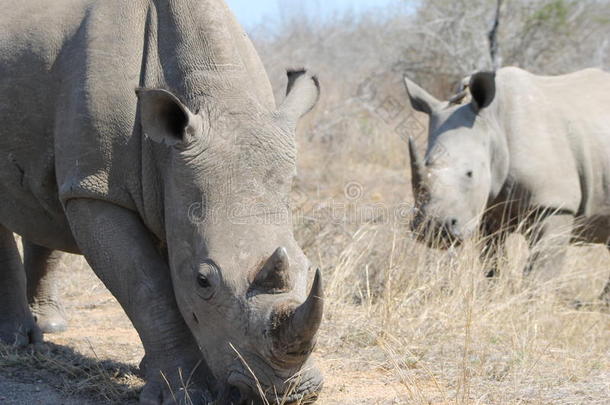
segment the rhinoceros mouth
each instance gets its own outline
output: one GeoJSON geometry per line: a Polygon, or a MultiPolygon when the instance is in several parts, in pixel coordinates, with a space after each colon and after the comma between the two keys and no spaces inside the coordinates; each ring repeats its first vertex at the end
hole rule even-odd
{"type": "Polygon", "coordinates": [[[313,376],[306,380],[298,380],[293,377],[294,382],[288,381],[282,381],[282,385],[287,386],[286,390],[282,392],[278,390],[276,386],[272,386],[264,385],[260,382],[242,373],[233,373],[230,379],[234,385],[236,383],[239,385],[248,387],[258,397],[264,396],[268,403],[281,403],[286,405],[295,404],[312,404],[316,401],[323,386],[323,380],[317,376],[313,376]]]}
{"type": "Polygon", "coordinates": [[[441,227],[429,236],[427,241],[429,246],[439,249],[446,250],[451,248],[460,246],[463,242],[462,238],[452,233],[441,227]]]}
{"type": "Polygon", "coordinates": [[[441,225],[427,218],[414,221],[412,225],[412,231],[416,238],[421,242],[426,243],[429,247],[444,250],[459,246],[463,243],[463,239],[461,235],[458,235],[452,232],[445,226],[441,225]]]}
{"type": "Polygon", "coordinates": [[[323,387],[323,383],[321,379],[312,378],[305,383],[301,383],[296,389],[281,396],[279,395],[275,396],[279,399],[283,399],[285,403],[289,404],[293,402],[297,402],[300,404],[309,404],[314,403],[317,399],[319,394],[323,387]]]}

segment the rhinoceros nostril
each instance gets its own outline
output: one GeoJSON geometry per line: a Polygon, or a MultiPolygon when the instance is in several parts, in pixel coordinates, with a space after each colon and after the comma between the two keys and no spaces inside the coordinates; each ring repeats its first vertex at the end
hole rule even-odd
{"type": "Polygon", "coordinates": [[[230,404],[235,405],[241,405],[242,396],[241,391],[238,387],[234,386],[231,386],[229,393],[229,398],[230,404]]]}
{"type": "Polygon", "coordinates": [[[453,219],[452,218],[450,222],[451,226],[452,227],[453,227],[457,226],[458,222],[458,220],[454,218],[453,219]]]}

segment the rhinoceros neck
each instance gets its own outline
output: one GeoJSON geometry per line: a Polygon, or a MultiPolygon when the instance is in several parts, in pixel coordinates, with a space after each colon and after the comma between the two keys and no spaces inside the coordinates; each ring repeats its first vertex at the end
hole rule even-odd
{"type": "Polygon", "coordinates": [[[274,109],[274,102],[272,90],[263,66],[250,41],[223,0],[151,0],[147,26],[147,50],[144,71],[144,87],[165,86],[179,95],[188,104],[204,95],[231,97],[238,98],[246,92],[268,109],[274,109]]]}

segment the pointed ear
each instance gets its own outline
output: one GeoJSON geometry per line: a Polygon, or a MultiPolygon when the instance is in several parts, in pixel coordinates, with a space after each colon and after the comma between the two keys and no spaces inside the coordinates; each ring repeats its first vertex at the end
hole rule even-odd
{"type": "Polygon", "coordinates": [[[289,121],[291,125],[296,126],[298,119],[313,109],[320,97],[320,86],[317,77],[308,73],[304,68],[297,70],[288,70],[287,73],[288,80],[286,94],[286,98],[279,108],[279,112],[289,121]]]}
{"type": "Polygon", "coordinates": [[[494,99],[496,91],[495,78],[495,72],[478,72],[473,75],[468,86],[472,97],[472,104],[475,111],[477,112],[489,106],[494,99]]]}
{"type": "Polygon", "coordinates": [[[161,89],[147,89],[141,88],[136,90],[139,101],[141,123],[144,134],[154,141],[160,143],[172,146],[187,142],[201,134],[201,117],[193,113],[175,96],[171,92],[161,89]]]}
{"type": "Polygon", "coordinates": [[[404,77],[404,81],[407,93],[409,97],[412,107],[417,111],[423,112],[429,115],[437,109],[439,109],[441,105],[440,101],[413,82],[406,77],[404,77]]]}

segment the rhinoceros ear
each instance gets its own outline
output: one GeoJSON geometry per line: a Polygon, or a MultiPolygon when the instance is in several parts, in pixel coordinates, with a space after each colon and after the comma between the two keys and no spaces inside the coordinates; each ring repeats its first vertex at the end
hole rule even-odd
{"type": "Polygon", "coordinates": [[[308,73],[305,69],[300,69],[296,70],[288,70],[287,73],[288,80],[286,94],[286,98],[278,110],[284,118],[288,120],[291,125],[296,126],[298,119],[313,109],[320,97],[320,86],[317,77],[308,73]]]}
{"type": "Polygon", "coordinates": [[[439,109],[441,105],[440,101],[413,82],[406,77],[404,77],[404,81],[407,93],[409,97],[412,107],[417,111],[423,112],[429,115],[432,114],[435,110],[439,109]]]}
{"type": "Polygon", "coordinates": [[[477,112],[489,106],[495,97],[496,90],[495,79],[495,72],[479,72],[472,75],[468,87],[472,96],[472,105],[476,112],[477,112]]]}
{"type": "Polygon", "coordinates": [[[144,134],[154,141],[172,146],[186,142],[197,136],[201,130],[201,119],[198,115],[194,114],[175,96],[167,90],[159,89],[144,89],[143,88],[135,90],[139,99],[141,124],[144,134]]]}

